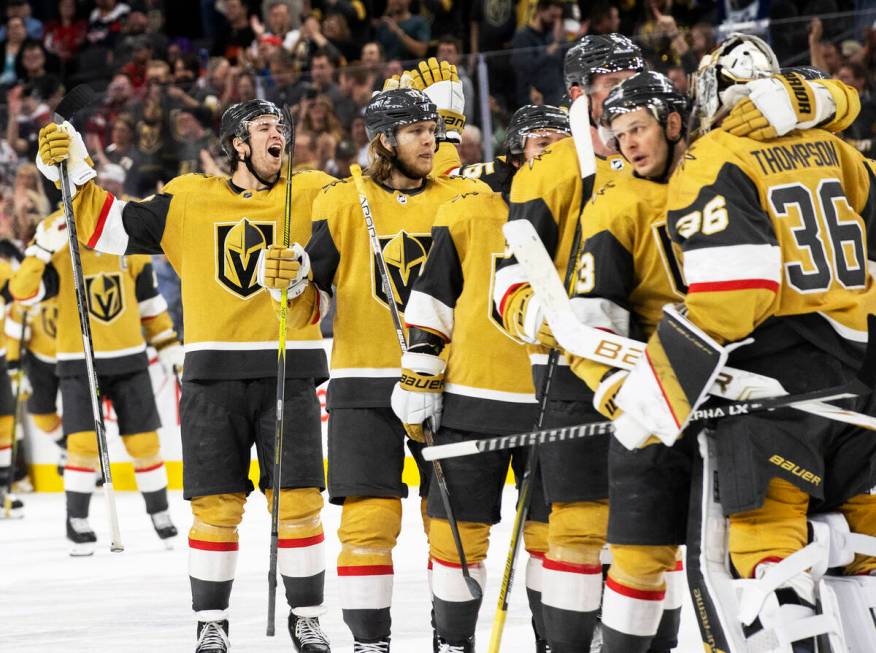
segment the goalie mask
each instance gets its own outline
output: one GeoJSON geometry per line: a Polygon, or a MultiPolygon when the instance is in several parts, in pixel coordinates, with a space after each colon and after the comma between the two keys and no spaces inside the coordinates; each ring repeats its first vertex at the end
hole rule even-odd
{"type": "Polygon", "coordinates": [[[758,79],[765,78],[780,72],[777,58],[767,43],[756,36],[738,33],[733,33],[710,54],[704,57],[693,80],[694,108],[693,112],[700,132],[705,133],[722,118],[733,104],[734,95],[739,91],[733,87],[758,79]]]}

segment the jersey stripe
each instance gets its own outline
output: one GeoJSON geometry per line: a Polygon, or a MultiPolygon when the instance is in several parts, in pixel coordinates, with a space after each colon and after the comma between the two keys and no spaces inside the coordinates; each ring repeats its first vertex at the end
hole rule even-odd
{"type": "Polygon", "coordinates": [[[126,253],[129,237],[125,229],[122,217],[122,213],[127,202],[116,199],[113,195],[108,193],[101,210],[94,232],[88,240],[87,246],[92,249],[97,249],[102,252],[115,254],[120,256],[126,253]]]}
{"type": "Polygon", "coordinates": [[[494,390],[458,384],[449,383],[445,385],[445,392],[470,397],[515,403],[535,403],[536,399],[534,393],[519,393],[494,390]]]}

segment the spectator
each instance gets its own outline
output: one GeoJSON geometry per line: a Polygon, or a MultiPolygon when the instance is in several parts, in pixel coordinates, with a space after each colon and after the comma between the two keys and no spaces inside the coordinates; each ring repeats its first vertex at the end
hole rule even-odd
{"type": "MultiPolygon", "coordinates": [[[[672,14],[672,0],[645,0],[644,6],[647,13],[643,22],[637,31],[637,39],[647,59],[660,70],[666,70],[669,66],[682,64],[682,60],[688,53],[690,49],[672,14]]],[[[698,61],[688,61],[684,67],[692,72],[698,67],[698,61]]]]}
{"type": "Polygon", "coordinates": [[[333,111],[333,107],[330,98],[324,95],[318,95],[308,107],[306,112],[302,114],[300,121],[300,129],[310,133],[317,137],[327,133],[332,136],[336,143],[340,141],[343,135],[341,124],[333,111]]]}
{"type": "Polygon", "coordinates": [[[498,51],[508,47],[517,27],[516,4],[515,0],[476,0],[472,4],[469,31],[470,46],[473,53],[498,51]]]}
{"type": "Polygon", "coordinates": [[[590,14],[589,33],[595,35],[604,35],[619,32],[621,23],[619,11],[617,7],[611,4],[606,0],[599,0],[590,7],[590,14]]]}
{"type": "Polygon", "coordinates": [[[431,30],[428,22],[424,17],[417,15],[412,15],[410,11],[410,0],[387,0],[386,10],[380,21],[377,31],[377,40],[382,46],[387,59],[409,60],[422,58],[426,54],[431,36],[431,30]]]}
{"type": "Polygon", "coordinates": [[[224,104],[223,99],[226,95],[226,90],[229,85],[231,66],[224,57],[211,57],[208,63],[205,76],[199,79],[193,94],[194,98],[213,112],[214,117],[218,117],[220,111],[224,104]]]}
{"type": "Polygon", "coordinates": [[[18,167],[15,177],[13,207],[14,205],[13,231],[14,239],[22,243],[27,243],[32,239],[36,226],[42,218],[48,215],[51,210],[51,205],[44,191],[40,174],[35,165],[31,163],[24,163],[18,167]]]}
{"type": "MultiPolygon", "coordinates": [[[[324,18],[336,15],[343,18],[351,34],[351,40],[358,48],[371,37],[372,2],[359,0],[350,1],[346,0],[310,0],[310,5],[312,10],[319,13],[324,18]]],[[[356,55],[347,58],[348,62],[356,59],[356,55]]]]}
{"type": "Polygon", "coordinates": [[[269,63],[270,74],[273,84],[266,98],[281,107],[288,106],[295,106],[302,98],[306,90],[306,84],[301,81],[296,72],[295,61],[290,52],[281,49],[274,53],[269,63]]]}
{"type": "Polygon", "coordinates": [[[298,30],[293,29],[289,5],[281,0],[272,0],[268,5],[265,13],[266,19],[264,25],[255,14],[249,20],[256,38],[266,34],[278,37],[281,41],[283,48],[290,51],[299,38],[298,30]]]}
{"type": "Polygon", "coordinates": [[[197,172],[204,172],[201,159],[202,150],[218,152],[219,148],[218,140],[211,129],[211,115],[208,109],[200,107],[194,108],[183,108],[176,112],[174,124],[174,134],[177,145],[177,157],[179,161],[178,175],[197,172]]]}
{"type": "Polygon", "coordinates": [[[118,2],[118,0],[95,0],[96,8],[90,13],[86,38],[92,46],[99,46],[111,49],[114,48],[123,30],[130,8],[127,4],[118,2]]]}
{"type": "Polygon", "coordinates": [[[125,187],[126,194],[138,197],[139,177],[139,166],[141,157],[134,144],[135,128],[135,122],[131,114],[119,114],[112,123],[111,128],[110,144],[104,150],[99,147],[99,140],[96,144],[90,140],[88,150],[95,155],[95,160],[104,165],[108,163],[118,164],[126,172],[125,187]]]}
{"type": "Polygon", "coordinates": [[[358,150],[351,140],[346,139],[339,142],[335,149],[334,155],[326,164],[325,172],[335,177],[342,179],[350,176],[350,165],[357,161],[358,150]]]}
{"type": "Polygon", "coordinates": [[[459,39],[451,35],[445,35],[438,39],[436,56],[438,60],[445,60],[449,63],[456,66],[462,87],[465,100],[465,113],[466,121],[470,123],[474,122],[475,118],[476,104],[473,83],[468,73],[465,69],[461,62],[462,44],[459,39]]]}
{"type": "Polygon", "coordinates": [[[823,34],[823,24],[820,18],[816,17],[810,21],[808,38],[810,54],[810,62],[812,66],[833,76],[836,75],[842,62],[836,45],[831,42],[822,40],[823,34]]]}
{"type": "Polygon", "coordinates": [[[215,56],[223,56],[233,64],[242,63],[243,53],[256,38],[247,16],[247,12],[241,0],[225,0],[225,19],[219,28],[210,53],[215,56]]]}
{"type": "Polygon", "coordinates": [[[468,123],[463,130],[459,151],[462,166],[469,165],[483,161],[482,138],[482,134],[479,128],[468,123]]]}
{"type": "Polygon", "coordinates": [[[236,77],[236,83],[234,87],[235,91],[235,102],[245,102],[249,100],[256,99],[257,95],[257,87],[255,77],[249,73],[243,73],[236,77]]]}
{"type": "Polygon", "coordinates": [[[103,103],[89,119],[87,131],[98,134],[102,144],[110,142],[110,133],[114,126],[115,120],[122,112],[130,112],[135,101],[134,89],[128,76],[120,73],[115,75],[107,88],[103,98],[103,103]]]}
{"type": "Polygon", "coordinates": [[[835,78],[856,89],[861,97],[861,111],[856,119],[842,135],[868,158],[872,158],[876,153],[874,145],[876,120],[876,105],[873,101],[868,80],[867,71],[861,64],[848,62],[841,65],[838,70],[835,78]]]}
{"type": "Polygon", "coordinates": [[[77,17],[75,0],[58,0],[58,19],[50,22],[46,25],[44,45],[49,52],[60,59],[64,71],[84,44],[87,30],[87,22],[83,19],[77,17]]]}
{"type": "Polygon", "coordinates": [[[516,49],[512,55],[512,65],[517,75],[516,106],[530,103],[558,105],[565,91],[562,72],[564,52],[562,46],[564,35],[562,19],[563,0],[538,0],[535,13],[528,25],[517,32],[512,41],[512,47],[516,49]],[[530,92],[534,89],[540,97],[534,98],[530,92]]]}
{"type": "Polygon", "coordinates": [[[18,17],[8,18],[6,24],[6,32],[7,36],[5,40],[2,44],[2,50],[4,54],[4,63],[2,73],[0,76],[0,86],[10,86],[15,84],[17,80],[16,63],[18,56],[27,37],[24,21],[18,17]]]}
{"type": "Polygon", "coordinates": [[[355,60],[359,51],[357,44],[353,42],[351,33],[345,17],[339,13],[334,13],[325,17],[322,22],[322,32],[327,39],[339,53],[346,64],[355,60]]]}
{"type": "MultiPolygon", "coordinates": [[[[28,0],[7,0],[6,7],[6,18],[20,18],[24,23],[28,39],[42,40],[44,33],[44,27],[41,21],[31,16],[31,8],[28,0]]],[[[0,41],[6,40],[6,27],[0,28],[0,41]]]]}
{"type": "Polygon", "coordinates": [[[666,75],[673,83],[680,94],[687,95],[688,93],[688,75],[683,66],[679,65],[674,65],[667,69],[666,75]]]}
{"type": "Polygon", "coordinates": [[[359,66],[363,68],[367,72],[372,90],[379,90],[382,88],[385,63],[384,53],[381,45],[375,41],[369,41],[362,46],[360,54],[359,66]]]}
{"type": "Polygon", "coordinates": [[[144,36],[139,36],[134,38],[131,46],[132,50],[131,60],[121,68],[120,72],[128,77],[135,91],[140,91],[144,87],[146,80],[146,66],[152,58],[153,52],[152,45],[148,38],[144,36]]]}
{"type": "Polygon", "coordinates": [[[307,170],[318,169],[319,160],[316,148],[314,136],[310,133],[305,131],[300,131],[296,136],[293,154],[293,172],[307,170]]]}
{"type": "Polygon", "coordinates": [[[97,173],[97,180],[101,187],[116,197],[123,197],[125,194],[125,185],[126,175],[125,171],[119,164],[107,163],[100,166],[97,173]]]}
{"type": "Polygon", "coordinates": [[[330,101],[339,119],[346,125],[356,112],[356,106],[352,99],[344,94],[334,80],[335,65],[328,51],[319,50],[314,54],[311,64],[311,79],[314,89],[320,94],[327,97],[330,101]]]}
{"type": "Polygon", "coordinates": [[[19,81],[24,83],[36,81],[46,76],[47,72],[47,54],[43,45],[40,41],[28,40],[22,44],[20,49],[16,64],[16,71],[19,81]]]}
{"type": "Polygon", "coordinates": [[[343,124],[348,125],[352,119],[362,111],[370,101],[373,90],[373,79],[365,68],[355,65],[339,69],[339,86],[344,96],[351,99],[354,105],[352,114],[348,116],[341,116],[336,108],[335,112],[343,124]]]}
{"type": "Polygon", "coordinates": [[[310,69],[313,57],[319,52],[326,52],[333,63],[340,59],[340,54],[337,50],[322,33],[322,29],[319,21],[315,15],[309,15],[304,20],[299,33],[299,39],[291,49],[298,62],[299,70],[306,71],[310,69]]]}
{"type": "Polygon", "coordinates": [[[690,31],[690,46],[694,59],[698,62],[702,60],[702,57],[713,51],[717,45],[714,27],[708,23],[701,22],[693,25],[690,31]]]}
{"type": "Polygon", "coordinates": [[[7,95],[7,105],[8,111],[6,139],[17,155],[31,161],[36,155],[38,130],[50,121],[52,111],[45,100],[57,92],[58,81],[47,78],[41,82],[24,85],[20,85],[10,90],[7,95]]]}

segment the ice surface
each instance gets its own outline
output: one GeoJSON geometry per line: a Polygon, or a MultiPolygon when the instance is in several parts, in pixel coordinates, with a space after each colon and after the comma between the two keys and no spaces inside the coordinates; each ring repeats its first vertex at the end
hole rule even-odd
{"type": "MultiPolygon", "coordinates": [[[[0,521],[0,650],[4,653],[191,652],[194,647],[194,626],[186,566],[186,533],[191,521],[188,505],[177,491],[170,494],[172,516],[181,533],[175,549],[167,552],[154,533],[138,493],[116,493],[125,553],[110,553],[104,496],[98,491],[92,498],[91,523],[100,538],[94,557],[70,559],[64,532],[64,499],[62,494],[25,494],[25,519],[0,521]]],[[[269,535],[269,516],[263,495],[253,493],[240,532],[240,558],[231,603],[231,650],[235,653],[293,651],[285,626],[287,611],[282,594],[278,594],[277,637],[265,637],[269,535]]],[[[393,653],[429,653],[431,649],[425,543],[416,498],[405,500],[403,529],[394,558],[393,653]]],[[[328,565],[326,595],[327,612],[321,620],[336,653],[351,652],[351,637],[341,618],[334,565],[339,546],[335,535],[340,517],[340,508],[328,505],[324,513],[328,565]]],[[[505,492],[504,521],[493,529],[487,584],[477,637],[479,651],[486,651],[513,515],[513,491],[505,492]]],[[[534,646],[523,585],[525,564],[519,565],[501,651],[509,653],[532,653],[534,646]]],[[[686,605],[680,651],[693,653],[702,651],[689,605],[686,605]]]]}

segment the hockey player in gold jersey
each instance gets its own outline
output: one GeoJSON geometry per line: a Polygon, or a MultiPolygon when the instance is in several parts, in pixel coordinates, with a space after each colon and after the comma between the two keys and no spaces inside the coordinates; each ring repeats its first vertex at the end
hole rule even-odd
{"type": "Polygon", "coordinates": [[[40,302],[37,306],[26,307],[17,302],[13,304],[6,318],[7,359],[11,369],[20,366],[28,380],[29,392],[27,399],[27,410],[36,427],[55,441],[63,449],[67,448],[61,425],[61,419],[57,410],[58,379],[55,374],[56,356],[57,303],[55,299],[40,302]],[[22,324],[25,314],[27,320],[24,343],[20,343],[22,324]]]}
{"type": "MultiPolygon", "coordinates": [[[[440,355],[450,345],[443,377],[444,391],[435,393],[435,401],[441,401],[440,426],[434,436],[436,444],[456,442],[492,434],[508,434],[531,429],[536,420],[537,406],[525,349],[502,329],[493,309],[490,289],[496,262],[503,256],[504,242],[501,228],[507,219],[507,194],[514,171],[553,142],[568,135],[568,116],[556,107],[526,106],[516,111],[509,124],[506,163],[480,179],[491,182],[492,192],[467,193],[441,206],[432,229],[432,247],[408,301],[405,318],[409,331],[409,350],[402,360],[402,368],[415,367],[413,361],[438,368],[444,365],[440,355]]],[[[499,520],[502,490],[508,471],[511,452],[501,452],[474,460],[456,459],[445,461],[444,468],[461,531],[464,550],[472,574],[483,584],[490,526],[499,520]]],[[[436,628],[444,647],[440,651],[463,653],[474,651],[474,634],[480,602],[469,596],[460,568],[460,562],[437,490],[430,487],[429,503],[433,606],[436,628]]],[[[536,486],[524,532],[525,545],[530,554],[526,583],[538,642],[536,651],[545,651],[539,592],[541,565],[547,542],[547,513],[540,487],[536,486]]],[[[402,422],[414,422],[411,412],[423,395],[398,382],[393,392],[393,407],[402,422]]],[[[527,453],[514,452],[512,465],[518,477],[522,475],[527,453]]]]}
{"type": "MultiPolygon", "coordinates": [[[[163,359],[181,349],[170,321],[166,306],[155,285],[150,258],[145,256],[119,257],[84,250],[82,255],[96,363],[102,393],[112,401],[119,420],[119,432],[134,463],[136,481],[156,531],[165,541],[177,534],[170,520],[167,499],[167,475],[161,455],[157,429],[160,423],[148,371],[147,344],[154,345],[163,359]]],[[[70,555],[92,555],[96,537],[87,520],[98,464],[97,441],[90,406],[88,385],[64,218],[59,210],[42,221],[19,269],[10,282],[10,294],[25,306],[56,298],[59,309],[55,335],[56,365],[55,370],[65,408],[62,423],[68,454],[64,475],[67,512],[67,536],[73,545],[70,555]]]]}
{"type": "MultiPolygon", "coordinates": [[[[0,518],[5,514],[4,506],[8,504],[11,511],[10,516],[23,516],[23,503],[18,497],[11,494],[6,496],[14,476],[15,462],[12,458],[13,444],[13,427],[14,401],[11,384],[7,369],[5,346],[6,338],[0,337],[3,346],[0,346],[0,390],[0,518]]],[[[5,315],[6,303],[11,299],[8,292],[8,282],[13,274],[13,268],[7,261],[0,259],[0,305],[5,315]]]]}
{"type": "MultiPolygon", "coordinates": [[[[194,519],[189,535],[189,573],[195,614],[198,620],[198,651],[225,651],[228,647],[228,609],[238,550],[238,528],[252,483],[248,479],[251,446],[255,443],[260,466],[259,488],[268,493],[277,486],[270,476],[276,416],[277,324],[268,294],[256,281],[257,254],[281,236],[286,179],[281,176],[281,157],[292,130],[283,112],[270,102],[253,100],[231,106],[222,116],[221,140],[233,172],[231,179],[188,174],[170,181],[161,192],[140,202],[125,202],[103,191],[93,180],[81,139],[70,127],[51,124],[41,131],[39,167],[51,179],[57,179],[56,163],[66,156],[76,190],[74,205],[79,236],[91,248],[119,255],[137,253],[164,254],[181,278],[186,352],[182,386],[181,413],[185,498],[190,500],[194,519]]],[[[289,629],[295,648],[303,653],[326,653],[330,646],[319,625],[324,585],[324,540],[321,517],[324,480],[319,407],[314,387],[328,375],[318,326],[289,332],[284,416],[286,436],[281,484],[278,564],[290,608],[289,629]]],[[[292,177],[292,238],[305,243],[310,238],[312,198],[332,178],[320,172],[302,172],[292,177]]]]}
{"type": "Polygon", "coordinates": [[[356,190],[351,178],[327,186],[315,200],[313,235],[306,249],[270,250],[265,259],[265,283],[277,292],[289,283],[293,299],[289,321],[301,325],[317,323],[326,314],[332,294],[336,302],[330,383],[328,393],[328,480],[330,501],[344,505],[339,532],[341,550],[338,560],[341,604],[345,621],[354,635],[354,651],[373,653],[390,651],[390,609],[393,579],[392,554],[401,523],[401,500],[408,492],[401,479],[406,430],[415,441],[408,442],[421,470],[421,496],[428,490],[429,470],[419,458],[423,431],[419,424],[405,428],[390,408],[390,394],[399,374],[399,346],[386,302],[392,301],[403,312],[413,285],[425,261],[432,241],[430,232],[438,206],[457,195],[488,188],[477,181],[430,175],[437,141],[445,129],[435,106],[422,91],[400,88],[376,94],[365,110],[365,122],[370,141],[371,160],[364,183],[376,230],[394,288],[393,297],[385,297],[356,190]]]}
{"type": "MultiPolygon", "coordinates": [[[[753,37],[732,34],[701,68],[695,112],[704,135],[694,143],[669,181],[667,227],[674,247],[680,252],[687,289],[683,322],[712,340],[715,350],[752,336],[754,342],[728,351],[730,365],[776,378],[788,393],[797,393],[842,383],[854,376],[867,335],[866,318],[876,310],[876,286],[867,271],[868,245],[865,235],[873,223],[874,175],[871,163],[826,130],[802,129],[762,142],[730,134],[721,122],[736,85],[777,79],[778,65],[768,45],[753,37]]],[[[815,639],[840,647],[842,627],[860,629],[869,647],[876,641],[871,619],[846,622],[833,597],[863,597],[869,590],[876,559],[846,552],[835,519],[860,534],[876,535],[876,505],[871,494],[876,447],[869,432],[787,409],[721,420],[707,432],[678,432],[686,417],[682,405],[671,391],[658,400],[650,390],[669,387],[687,373],[684,365],[666,365],[669,350],[659,331],[650,337],[645,356],[628,375],[616,371],[606,374],[597,396],[628,433],[634,425],[668,443],[681,438],[671,449],[651,444],[641,452],[652,464],[619,476],[621,496],[647,476],[653,488],[685,476],[683,449],[697,445],[705,460],[694,468],[695,494],[690,501],[688,573],[706,649],[735,652],[757,649],[778,653],[816,650],[815,639]],[[827,565],[827,540],[838,532],[841,538],[829,543],[848,580],[842,594],[820,576],[827,565]],[[839,511],[831,520],[807,525],[807,514],[839,511]],[[724,531],[722,514],[729,517],[729,535],[724,531]]],[[[669,547],[621,547],[616,571],[631,573],[633,579],[611,572],[603,613],[626,605],[626,614],[653,613],[644,603],[656,603],[655,589],[624,590],[672,565],[669,547]]],[[[780,82],[795,90],[794,99],[814,124],[819,124],[811,89],[802,78],[787,72],[780,82]]],[[[668,508],[660,491],[645,500],[640,490],[638,506],[622,507],[631,523],[668,508]]],[[[634,113],[611,122],[622,147],[636,157],[634,113]]],[[[873,412],[874,399],[867,395],[853,402],[855,409],[873,412]]]]}

